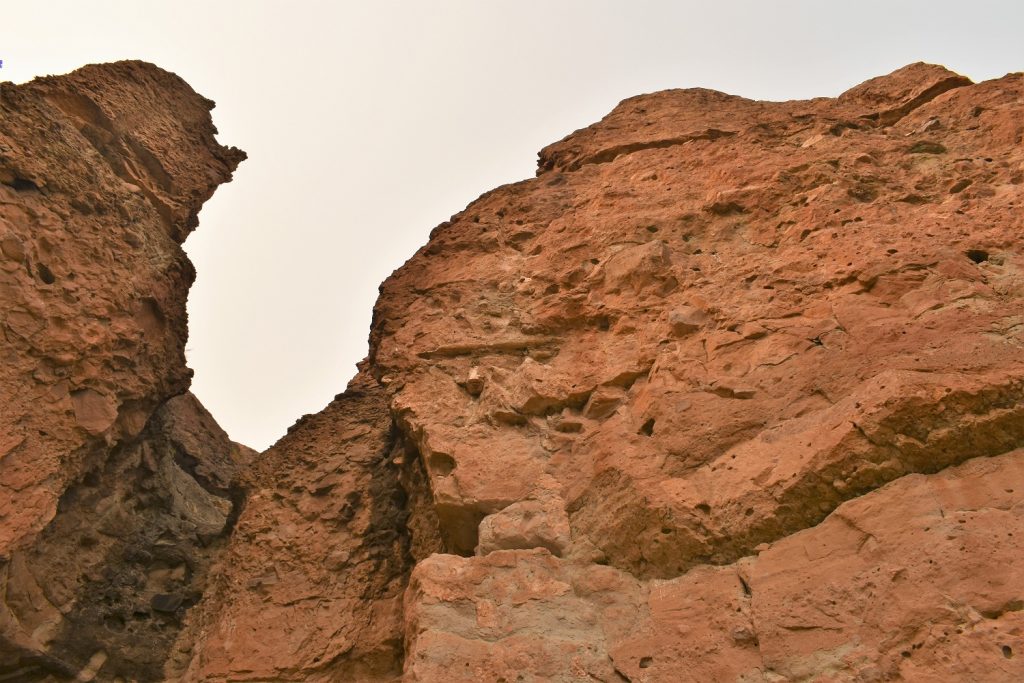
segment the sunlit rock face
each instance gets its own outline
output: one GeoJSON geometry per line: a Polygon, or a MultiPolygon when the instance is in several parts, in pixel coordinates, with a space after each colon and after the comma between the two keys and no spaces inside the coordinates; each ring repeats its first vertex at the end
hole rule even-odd
{"type": "Polygon", "coordinates": [[[176,76],[139,61],[86,67],[66,76],[38,79],[26,85],[0,84],[0,496],[0,678],[7,680],[158,680],[186,610],[199,600],[211,559],[230,531],[242,493],[240,475],[247,453],[229,439],[188,391],[191,374],[184,360],[187,292],[195,274],[180,245],[197,224],[197,211],[220,183],[226,182],[245,154],[217,143],[209,112],[213,105],[176,76]]]}
{"type": "Polygon", "coordinates": [[[4,286],[27,301],[5,312],[11,362],[2,371],[27,426],[0,443],[8,491],[25,499],[2,519],[9,546],[3,632],[14,653],[3,665],[54,677],[196,681],[1003,681],[1024,679],[1024,512],[1024,75],[976,84],[941,67],[916,63],[829,99],[760,103],[708,90],[675,90],[630,98],[601,121],[541,150],[537,177],[489,192],[432,232],[429,242],[380,287],[367,358],[345,391],[319,414],[302,417],[279,443],[257,458],[229,442],[185,391],[183,292],[163,283],[183,260],[175,245],[216,183],[225,180],[241,154],[213,143],[206,103],[172,77],[139,64],[90,67],[116,83],[154,79],[192,104],[133,119],[108,113],[115,95],[87,94],[106,119],[77,99],[90,84],[58,79],[3,90],[51,113],[58,126],[24,126],[3,140],[4,196],[52,210],[56,235],[76,220],[109,227],[94,239],[115,240],[114,225],[169,245],[138,268],[77,256],[94,267],[90,286],[60,295],[64,306],[140,300],[123,324],[36,321],[31,301],[70,280],[61,261],[29,239],[44,209],[4,217],[4,286]],[[51,181],[23,161],[61,129],[82,143],[66,166],[94,148],[111,185],[66,196],[90,197],[87,211],[70,203],[58,214],[51,181]],[[102,360],[50,362],[25,333],[102,360]],[[103,350],[133,326],[141,331],[133,352],[103,350]],[[65,637],[72,623],[99,624],[81,647],[65,637]],[[73,566],[56,561],[73,542],[83,545],[73,566]],[[149,216],[118,223],[122,205],[149,216]]]}

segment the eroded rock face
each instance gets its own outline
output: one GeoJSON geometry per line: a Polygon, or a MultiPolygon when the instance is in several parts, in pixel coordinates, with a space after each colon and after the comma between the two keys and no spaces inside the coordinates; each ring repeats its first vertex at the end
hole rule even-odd
{"type": "Polygon", "coordinates": [[[574,546],[642,579],[677,577],[698,564],[734,562],[757,547],[818,523],[841,503],[911,472],[933,472],[973,457],[1006,453],[1024,441],[1022,327],[1014,302],[1021,296],[1021,139],[1019,74],[975,86],[939,67],[915,65],[829,100],[764,104],[706,91],[670,91],[628,100],[602,121],[542,151],[539,178],[490,192],[437,231],[429,245],[385,283],[376,313],[371,358],[379,378],[394,378],[392,407],[425,458],[443,528],[454,549],[468,555],[476,547],[479,520],[523,499],[558,494],[569,514],[574,546]],[[466,390],[471,372],[482,389],[466,390]]]}
{"type": "Polygon", "coordinates": [[[759,548],[756,553],[730,565],[697,567],[677,579],[644,581],[611,567],[560,560],[541,550],[496,551],[483,557],[434,556],[416,566],[406,598],[410,643],[404,679],[408,681],[467,680],[793,681],[798,680],[1018,680],[1023,670],[1018,658],[1024,632],[1019,539],[1024,527],[1018,490],[1024,485],[1024,450],[989,458],[980,458],[934,475],[911,475],[842,505],[821,524],[759,548]]]}
{"type": "Polygon", "coordinates": [[[245,449],[233,444],[187,390],[192,372],[185,366],[186,296],[195,273],[179,245],[197,224],[197,211],[220,183],[227,181],[245,154],[217,143],[209,112],[213,105],[176,76],[139,61],[86,67],[66,76],[43,78],[24,85],[0,84],[0,398],[0,676],[6,679],[157,680],[186,608],[198,601],[209,562],[236,517],[245,449]]]}
{"type": "Polygon", "coordinates": [[[302,418],[286,437],[257,459],[252,472],[252,490],[204,604],[189,614],[190,626],[180,641],[181,661],[171,662],[167,677],[199,681],[251,680],[298,681],[392,680],[401,675],[403,644],[402,595],[414,562],[442,549],[424,472],[416,454],[406,450],[389,414],[386,391],[363,370],[323,412],[302,418]]]}
{"type": "Polygon", "coordinates": [[[537,178],[489,192],[432,233],[430,242],[383,284],[375,313],[369,356],[351,390],[316,417],[303,419],[268,455],[253,502],[242,515],[216,590],[208,593],[180,647],[195,652],[184,680],[616,681],[1011,680],[1024,676],[1019,571],[1024,430],[1024,256],[1020,253],[1024,178],[1024,77],[1018,74],[977,85],[940,67],[915,64],[852,89],[836,99],[764,104],[705,90],[668,91],[626,100],[605,119],[541,151],[537,178]]]}
{"type": "MultiPolygon", "coordinates": [[[[239,155],[213,143],[206,104],[168,75],[135,64],[105,67],[72,88],[59,79],[13,90],[22,108],[43,108],[58,125],[19,132],[16,143],[47,150],[60,130],[112,170],[85,209],[70,203],[35,162],[6,163],[1,190],[27,208],[3,226],[4,284],[22,303],[4,309],[12,365],[3,376],[22,413],[2,441],[5,487],[20,498],[5,510],[4,667],[33,675],[192,681],[746,681],[1016,680],[1024,678],[1024,580],[1020,567],[1024,481],[1024,75],[975,84],[940,67],[917,63],[830,99],[766,104],[705,90],[668,91],[626,100],[603,120],[541,151],[538,177],[489,192],[433,232],[429,243],[383,284],[375,312],[368,357],[346,391],[257,459],[229,442],[185,391],[183,293],[191,274],[175,247],[216,182],[227,178],[239,155]],[[99,262],[89,288],[72,289],[44,212],[108,228],[89,240],[113,240],[118,225],[166,245],[109,292],[117,264],[99,262]],[[119,125],[116,104],[132,80],[158,79],[187,105],[119,125]],[[76,326],[41,317],[56,286],[61,307],[110,324],[76,326]],[[181,195],[178,176],[207,168],[206,182],[181,195]],[[146,136],[153,120],[162,133],[184,119],[190,134],[146,136]],[[112,222],[123,197],[143,218],[112,222]]],[[[118,250],[150,244],[125,237],[118,250]]],[[[87,241],[81,253],[109,253],[87,241]]]]}
{"type": "Polygon", "coordinates": [[[856,87],[834,100],[763,104],[704,90],[670,91],[627,100],[603,120],[541,151],[538,178],[491,192],[434,232],[431,242],[385,284],[377,308],[370,353],[380,378],[394,378],[392,408],[425,457],[445,535],[465,558],[439,556],[416,566],[407,595],[407,680],[439,680],[453,670],[457,680],[947,680],[1011,680],[1022,676],[1021,590],[1011,556],[1020,555],[1020,446],[1024,445],[1024,254],[1024,76],[1017,74],[975,85],[939,67],[918,64],[856,87]],[[553,558],[535,549],[537,518],[508,524],[519,501],[554,496],[568,514],[572,541],[553,558]]]}

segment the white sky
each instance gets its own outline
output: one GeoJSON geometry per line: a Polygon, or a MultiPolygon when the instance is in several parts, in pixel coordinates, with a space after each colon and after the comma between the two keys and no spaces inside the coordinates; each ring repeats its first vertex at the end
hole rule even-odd
{"type": "Polygon", "coordinates": [[[539,148],[600,118],[624,97],[671,87],[707,87],[758,99],[787,99],[834,95],[864,80],[918,60],[941,63],[978,81],[1024,69],[1024,2],[911,0],[698,2],[569,0],[503,0],[220,2],[130,2],[71,0],[64,2],[5,2],[0,11],[0,79],[18,82],[96,62],[137,57],[177,73],[218,105],[213,114],[223,143],[244,148],[250,157],[202,211],[200,227],[185,245],[199,273],[190,297],[189,363],[196,371],[193,390],[234,439],[261,450],[273,442],[303,413],[316,412],[345,387],[365,349],[377,284],[425,242],[431,228],[497,185],[531,176],[539,148]]]}

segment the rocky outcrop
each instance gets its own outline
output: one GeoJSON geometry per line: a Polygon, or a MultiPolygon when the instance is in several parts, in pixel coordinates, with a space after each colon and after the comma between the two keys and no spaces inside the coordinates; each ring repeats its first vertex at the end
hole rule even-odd
{"type": "Polygon", "coordinates": [[[603,120],[541,151],[537,178],[490,191],[431,234],[431,241],[381,286],[367,358],[353,387],[322,414],[302,420],[269,454],[257,505],[246,509],[231,543],[232,562],[194,616],[196,653],[185,680],[573,681],[1010,680],[1023,676],[1020,578],[1012,558],[1020,554],[1024,409],[1024,257],[1020,252],[1024,174],[1024,78],[1019,73],[977,85],[940,67],[917,63],[827,100],[760,103],[706,90],[667,91],[626,100],[603,120]],[[267,614],[288,646],[258,651],[272,636],[267,614]]]}
{"type": "MultiPolygon", "coordinates": [[[[1024,530],[1024,254],[1024,75],[976,84],[941,67],[917,63],[826,100],[757,102],[706,90],[669,91],[627,99],[603,120],[540,151],[538,177],[491,191],[433,232],[428,243],[380,287],[367,357],[346,391],[256,459],[233,447],[173,377],[184,331],[173,293],[150,284],[106,290],[99,280],[77,296],[144,298],[131,322],[167,331],[167,355],[139,356],[131,376],[114,359],[67,372],[66,441],[18,492],[29,502],[55,480],[54,511],[7,517],[5,637],[21,650],[4,665],[80,677],[198,681],[751,681],[1014,680],[1024,678],[1024,596],[1018,559],[1024,530]],[[69,544],[84,539],[85,551],[67,563],[69,544]],[[84,646],[65,636],[78,623],[84,646]],[[143,418],[122,417],[141,403],[143,418]]],[[[191,215],[151,168],[195,178],[146,137],[148,116],[111,128],[109,112],[74,130],[115,129],[117,144],[92,131],[114,175],[133,167],[128,195],[163,231],[174,264],[177,219],[191,215]]],[[[238,157],[213,143],[205,107],[189,138],[161,135],[223,181],[238,157]]],[[[12,250],[17,277],[65,282],[64,270],[23,232],[12,250]]],[[[61,392],[32,374],[43,353],[12,346],[18,391],[61,392]]],[[[25,164],[7,172],[7,196],[45,197],[51,182],[25,164]]],[[[93,110],[69,96],[44,99],[74,122],[93,110]]],[[[171,77],[137,65],[120,65],[122,80],[171,77]]],[[[39,409],[25,424],[66,424],[39,409]]],[[[30,330],[22,306],[4,324],[30,330]]],[[[122,276],[165,281],[143,269],[122,276]]]]}
{"type": "Polygon", "coordinates": [[[910,475],[838,507],[823,523],[762,547],[732,565],[702,565],[675,579],[645,582],[612,567],[563,561],[542,550],[497,551],[474,559],[436,555],[416,566],[406,600],[410,640],[405,681],[457,680],[758,681],[846,680],[1010,681],[1018,679],[1024,604],[1021,600],[1020,536],[1024,531],[1018,492],[1024,483],[1024,450],[990,458],[978,458],[935,475],[910,475]]]}
{"type": "Polygon", "coordinates": [[[198,601],[210,561],[237,514],[242,488],[240,464],[250,455],[230,440],[187,390],[192,372],[185,366],[186,296],[195,273],[179,245],[197,224],[197,212],[219,183],[227,181],[245,154],[218,144],[208,111],[214,106],[176,76],[137,61],[86,67],[66,76],[38,79],[26,85],[0,84],[0,396],[0,679],[157,680],[186,608],[198,601]]]}
{"type": "Polygon", "coordinates": [[[391,680],[401,675],[403,644],[402,595],[414,562],[442,549],[425,476],[415,453],[407,450],[389,415],[386,392],[364,369],[322,413],[302,418],[284,438],[259,458],[252,469],[252,491],[204,604],[190,614],[190,628],[181,640],[182,662],[171,663],[169,677],[200,681],[247,680],[300,681],[391,680]]]}

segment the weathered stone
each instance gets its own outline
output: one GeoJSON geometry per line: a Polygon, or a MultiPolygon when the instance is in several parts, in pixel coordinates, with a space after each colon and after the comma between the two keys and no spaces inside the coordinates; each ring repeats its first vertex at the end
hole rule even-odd
{"type": "Polygon", "coordinates": [[[526,500],[511,504],[500,511],[484,518],[479,525],[479,543],[476,554],[485,555],[496,550],[545,548],[556,556],[561,556],[570,543],[570,532],[569,523],[561,498],[553,495],[546,495],[538,499],[526,500]]]}
{"type": "Polygon", "coordinates": [[[1024,75],[975,84],[939,66],[915,64],[857,86],[835,99],[766,103],[701,89],[667,91],[628,99],[601,121],[541,150],[538,177],[489,192],[431,234],[430,242],[384,283],[375,311],[369,354],[348,389],[319,414],[303,417],[259,459],[232,443],[184,388],[184,293],[192,274],[175,245],[194,225],[194,213],[240,157],[214,144],[206,104],[177,80],[148,66],[123,63],[4,90],[3,144],[19,152],[0,159],[0,293],[0,321],[9,341],[0,381],[18,419],[0,413],[1,482],[11,501],[0,518],[0,677],[202,681],[553,681],[1016,680],[1024,678],[1024,581],[1017,558],[1024,531],[1024,264],[1020,250],[1024,177],[1024,75]],[[123,269],[138,248],[159,256],[160,268],[123,269]],[[96,265],[79,256],[102,247],[114,260],[96,265]]]}
{"type": "MultiPolygon", "coordinates": [[[[781,613],[788,601],[831,615],[849,601],[863,629],[872,609],[854,599],[866,586],[848,573],[836,584],[828,579],[828,562],[794,544],[820,525],[837,535],[840,511],[890,484],[927,487],[914,473],[935,474],[951,486],[968,475],[956,465],[989,457],[1015,461],[1024,442],[1024,326],[1007,302],[1024,298],[1019,242],[1024,164],[1020,143],[1024,77],[1018,74],[976,85],[938,66],[912,65],[830,99],[764,104],[705,90],[669,91],[629,99],[602,120],[541,151],[539,177],[486,194],[434,234],[431,243],[384,283],[370,338],[374,375],[407,378],[390,399],[404,434],[424,453],[444,536],[456,525],[464,538],[478,519],[480,558],[436,560],[429,573],[445,575],[445,589],[424,591],[416,568],[406,602],[407,679],[496,680],[517,669],[538,679],[607,678],[606,663],[632,680],[699,680],[865,679],[895,671],[888,649],[843,626],[830,641],[830,624],[790,624],[781,613]],[[536,484],[548,477],[569,516],[571,534],[552,570],[566,584],[579,563],[605,562],[646,591],[691,577],[710,592],[687,588],[648,607],[658,621],[609,646],[606,654],[547,647],[531,639],[543,632],[555,643],[608,643],[587,630],[547,623],[546,609],[579,616],[584,607],[551,607],[534,598],[518,603],[516,571],[495,566],[499,556],[545,546],[523,513],[537,506],[536,484]],[[758,601],[753,557],[788,543],[775,574],[810,572],[836,594],[792,591],[772,612],[758,613],[745,596],[744,580],[758,601]],[[488,388],[477,402],[451,389],[474,366],[488,366],[488,388]],[[772,623],[798,643],[775,655],[772,623]],[[459,324],[438,313],[442,301],[460,301],[459,324]],[[501,247],[484,249],[475,241],[482,230],[495,234],[501,247]],[[453,468],[431,468],[431,454],[449,454],[453,468]],[[688,623],[714,626],[684,633],[688,623]],[[949,193],[965,177],[974,181],[949,193]]],[[[928,630],[929,614],[948,609],[936,593],[922,592],[896,581],[883,601],[901,633],[928,630]]],[[[900,666],[962,656],[970,675],[1006,680],[1014,671],[967,654],[968,640],[936,642],[898,656],[900,666]]],[[[1014,582],[995,558],[971,574],[1003,586],[1014,582]]],[[[955,554],[957,541],[939,534],[925,544],[955,554]]],[[[897,525],[901,498],[916,495],[885,495],[897,525]]],[[[973,488],[1001,475],[983,471],[973,488]]],[[[892,547],[923,547],[893,536],[892,547]]],[[[876,555],[866,571],[882,570],[876,555]]]]}
{"type": "Polygon", "coordinates": [[[180,626],[178,618],[204,590],[206,575],[241,495],[241,448],[230,441],[187,391],[191,372],[185,365],[186,298],[194,273],[180,245],[197,223],[196,213],[218,185],[227,181],[245,154],[217,143],[209,112],[213,105],[174,75],[139,61],[86,67],[65,76],[41,78],[24,85],[0,84],[0,401],[0,678],[15,680],[159,680],[180,626]],[[173,436],[170,415],[201,426],[189,444],[173,436]],[[140,192],[125,189],[129,178],[140,192]],[[205,476],[216,468],[220,478],[205,476]]]}
{"type": "Polygon", "coordinates": [[[151,598],[150,603],[153,610],[166,613],[173,613],[181,606],[183,599],[180,594],[170,594],[158,593],[151,598]]]}
{"type": "Polygon", "coordinates": [[[698,308],[691,306],[681,306],[669,312],[669,321],[673,335],[681,337],[699,330],[706,321],[708,317],[705,312],[698,308]]]}
{"type": "Polygon", "coordinates": [[[167,671],[169,676],[198,681],[258,680],[392,680],[402,672],[402,599],[412,562],[442,548],[421,462],[413,453],[407,458],[391,420],[383,387],[362,373],[322,413],[307,418],[276,445],[254,461],[250,475],[252,488],[213,583],[215,589],[204,597],[203,603],[189,612],[189,622],[167,671]]]}
{"type": "Polygon", "coordinates": [[[484,379],[479,369],[475,367],[470,369],[465,385],[468,393],[472,396],[478,396],[482,393],[484,386],[484,379]]]}

